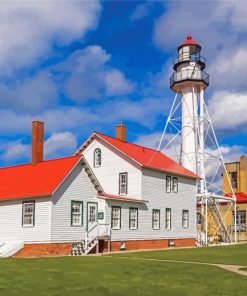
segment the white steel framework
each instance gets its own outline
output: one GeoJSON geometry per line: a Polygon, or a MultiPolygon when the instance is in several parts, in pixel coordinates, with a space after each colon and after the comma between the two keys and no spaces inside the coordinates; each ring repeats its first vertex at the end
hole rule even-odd
{"type": "Polygon", "coordinates": [[[200,209],[201,224],[198,227],[198,245],[207,245],[211,242],[215,241],[217,237],[226,242],[236,242],[236,198],[225,166],[224,161],[209,114],[204,98],[204,87],[194,87],[192,82],[192,92],[182,93],[176,93],[158,147],[158,151],[164,151],[171,157],[196,173],[200,178],[197,183],[197,204],[200,209]],[[225,172],[231,191],[231,198],[224,196],[222,185],[222,173],[225,172]],[[208,236],[209,231],[208,226],[208,218],[209,210],[216,223],[216,227],[212,233],[212,228],[210,239],[208,236]],[[231,209],[234,214],[234,225],[229,228],[226,227],[225,220],[226,215],[231,209]],[[219,207],[221,203],[228,203],[227,211],[222,215],[219,207]],[[193,104],[184,111],[188,96],[190,96],[190,104],[193,104]],[[191,139],[186,143],[190,143],[190,147],[183,148],[187,136],[191,139]],[[190,130],[188,131],[188,121],[190,130]]]}

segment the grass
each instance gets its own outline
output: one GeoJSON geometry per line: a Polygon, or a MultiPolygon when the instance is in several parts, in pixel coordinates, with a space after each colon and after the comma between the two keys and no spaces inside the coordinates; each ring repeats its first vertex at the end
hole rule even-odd
{"type": "Polygon", "coordinates": [[[121,256],[146,258],[161,259],[177,260],[198,262],[217,263],[235,265],[240,265],[247,266],[247,244],[240,244],[242,245],[237,245],[214,247],[203,248],[187,249],[173,249],[161,251],[144,252],[140,252],[130,253],[121,254],[121,256]]]}
{"type": "MultiPolygon", "coordinates": [[[[193,265],[181,263],[163,262],[139,260],[132,260],[131,256],[137,256],[141,255],[150,258],[154,256],[167,257],[163,254],[173,253],[173,259],[181,259],[181,251],[186,251],[188,261],[198,255],[198,249],[178,250],[157,252],[135,253],[127,254],[127,258],[122,258],[123,254],[112,257],[103,256],[101,257],[71,257],[49,258],[27,259],[0,259],[0,295],[3,296],[66,296],[112,296],[137,296],[190,295],[190,296],[197,295],[218,295],[237,296],[246,295],[247,287],[247,278],[237,274],[223,270],[217,267],[203,265],[193,265]]],[[[207,259],[206,254],[214,254],[213,249],[217,255],[220,249],[214,248],[206,249],[200,249],[204,254],[204,261],[207,259]]],[[[225,257],[225,262],[227,262],[227,250],[229,251],[228,261],[231,261],[232,247],[222,250],[225,257]]],[[[242,246],[237,246],[235,251],[243,254],[242,246]]]]}

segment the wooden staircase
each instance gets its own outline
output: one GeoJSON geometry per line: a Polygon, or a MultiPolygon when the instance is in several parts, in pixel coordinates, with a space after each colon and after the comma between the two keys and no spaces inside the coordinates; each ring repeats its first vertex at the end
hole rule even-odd
{"type": "Polygon", "coordinates": [[[224,222],[224,219],[223,219],[218,206],[214,198],[209,198],[208,201],[208,207],[216,224],[217,228],[217,230],[222,239],[223,242],[230,242],[231,238],[227,228],[224,222]]]}
{"type": "Polygon", "coordinates": [[[96,253],[100,252],[99,251],[99,242],[100,240],[104,240],[110,242],[110,227],[109,225],[99,225],[97,222],[91,229],[87,231],[85,239],[85,241],[74,243],[72,246],[70,255],[75,256],[83,256],[88,255],[96,246],[96,253]]]}

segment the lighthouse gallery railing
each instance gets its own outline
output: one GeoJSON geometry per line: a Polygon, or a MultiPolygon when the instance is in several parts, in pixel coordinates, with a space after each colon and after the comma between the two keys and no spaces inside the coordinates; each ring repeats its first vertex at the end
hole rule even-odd
{"type": "Polygon", "coordinates": [[[170,79],[170,87],[171,87],[176,83],[186,81],[201,81],[205,83],[207,85],[209,85],[209,74],[208,74],[204,71],[193,69],[187,69],[178,72],[174,72],[170,79]]]}

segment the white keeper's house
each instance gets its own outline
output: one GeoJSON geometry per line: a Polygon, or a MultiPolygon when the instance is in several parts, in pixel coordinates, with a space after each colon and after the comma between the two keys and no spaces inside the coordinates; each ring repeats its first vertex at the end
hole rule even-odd
{"type": "Polygon", "coordinates": [[[43,161],[44,123],[39,121],[34,121],[32,136],[32,163],[20,165],[0,169],[0,257],[12,256],[23,257],[55,255],[84,255],[94,252],[98,252],[188,246],[195,246],[196,236],[196,186],[197,176],[162,153],[158,151],[127,142],[126,137],[126,127],[122,124],[116,127],[116,137],[114,138],[95,132],[88,139],[76,152],[74,156],[43,161]]]}

